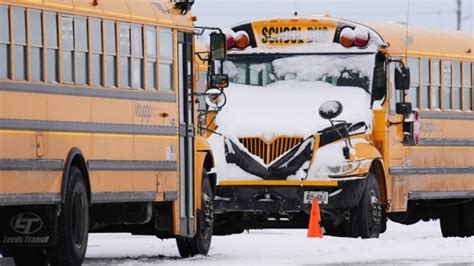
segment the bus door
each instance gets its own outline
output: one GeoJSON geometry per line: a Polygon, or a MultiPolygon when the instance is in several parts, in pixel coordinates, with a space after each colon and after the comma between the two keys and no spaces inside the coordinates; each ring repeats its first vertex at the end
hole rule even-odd
{"type": "Polygon", "coordinates": [[[194,236],[194,140],[194,119],[192,98],[193,94],[193,80],[192,62],[193,58],[192,47],[192,33],[178,32],[178,67],[179,89],[179,142],[180,150],[179,155],[180,165],[179,169],[180,183],[180,227],[181,236],[194,236]]]}

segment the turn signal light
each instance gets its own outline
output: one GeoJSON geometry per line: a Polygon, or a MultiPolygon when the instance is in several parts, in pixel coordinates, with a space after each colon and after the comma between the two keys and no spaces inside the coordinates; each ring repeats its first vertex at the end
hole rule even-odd
{"type": "Polygon", "coordinates": [[[227,49],[230,49],[234,47],[235,45],[235,39],[233,35],[231,34],[226,34],[227,49]]]}
{"type": "Polygon", "coordinates": [[[344,28],[341,33],[340,36],[340,44],[347,48],[352,47],[354,44],[354,40],[355,38],[353,30],[350,28],[344,28]]]}
{"type": "Polygon", "coordinates": [[[235,34],[235,46],[240,49],[244,49],[249,46],[250,41],[249,38],[248,34],[244,31],[240,31],[235,34]]]}
{"type": "Polygon", "coordinates": [[[361,48],[363,48],[367,46],[369,42],[369,34],[367,30],[359,27],[352,29],[348,27],[347,27],[342,30],[342,31],[340,35],[340,44],[347,48],[354,46],[361,48]]]}

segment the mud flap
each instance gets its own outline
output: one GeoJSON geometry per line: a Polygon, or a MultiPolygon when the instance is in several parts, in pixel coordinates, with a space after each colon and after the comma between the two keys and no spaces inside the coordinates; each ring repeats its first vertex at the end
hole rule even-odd
{"type": "Polygon", "coordinates": [[[18,246],[41,247],[51,246],[55,244],[57,232],[57,215],[58,206],[16,206],[14,207],[4,207],[0,208],[0,246],[18,246]]]}

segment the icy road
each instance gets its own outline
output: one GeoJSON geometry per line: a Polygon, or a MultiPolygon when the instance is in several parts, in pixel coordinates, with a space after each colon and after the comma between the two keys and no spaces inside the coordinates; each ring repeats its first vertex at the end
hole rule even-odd
{"type": "Polygon", "coordinates": [[[214,237],[209,256],[199,256],[188,259],[180,259],[174,239],[162,241],[154,237],[132,236],[125,234],[90,234],[89,245],[85,265],[239,265],[260,265],[265,264],[294,265],[335,264],[339,265],[350,264],[366,264],[389,265],[410,264],[437,265],[474,265],[474,238],[454,238],[442,239],[440,231],[438,221],[433,222],[423,222],[410,226],[401,225],[389,222],[387,232],[378,239],[364,240],[332,237],[326,236],[322,239],[306,239],[306,230],[255,230],[238,235],[214,237]]]}

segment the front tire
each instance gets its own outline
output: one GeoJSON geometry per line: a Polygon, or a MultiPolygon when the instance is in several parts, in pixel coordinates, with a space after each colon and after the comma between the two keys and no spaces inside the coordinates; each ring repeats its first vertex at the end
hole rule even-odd
{"type": "Polygon", "coordinates": [[[88,194],[82,173],[78,168],[73,166],[70,171],[69,182],[67,189],[66,200],[62,207],[62,211],[58,223],[58,240],[56,245],[48,250],[48,257],[51,264],[61,266],[77,266],[81,265],[84,259],[87,247],[89,227],[89,205],[88,194]]]}
{"type": "Polygon", "coordinates": [[[350,210],[350,220],[346,226],[346,236],[355,238],[360,237],[364,239],[371,238],[378,238],[382,228],[383,212],[380,200],[380,194],[378,184],[373,173],[370,173],[367,177],[366,182],[366,186],[359,205],[350,210]]]}
{"type": "Polygon", "coordinates": [[[207,255],[210,248],[213,232],[214,211],[213,206],[213,191],[206,171],[203,171],[201,189],[201,208],[197,214],[197,230],[195,236],[192,238],[177,238],[177,244],[180,255],[183,258],[191,257],[198,254],[207,255]]]}

